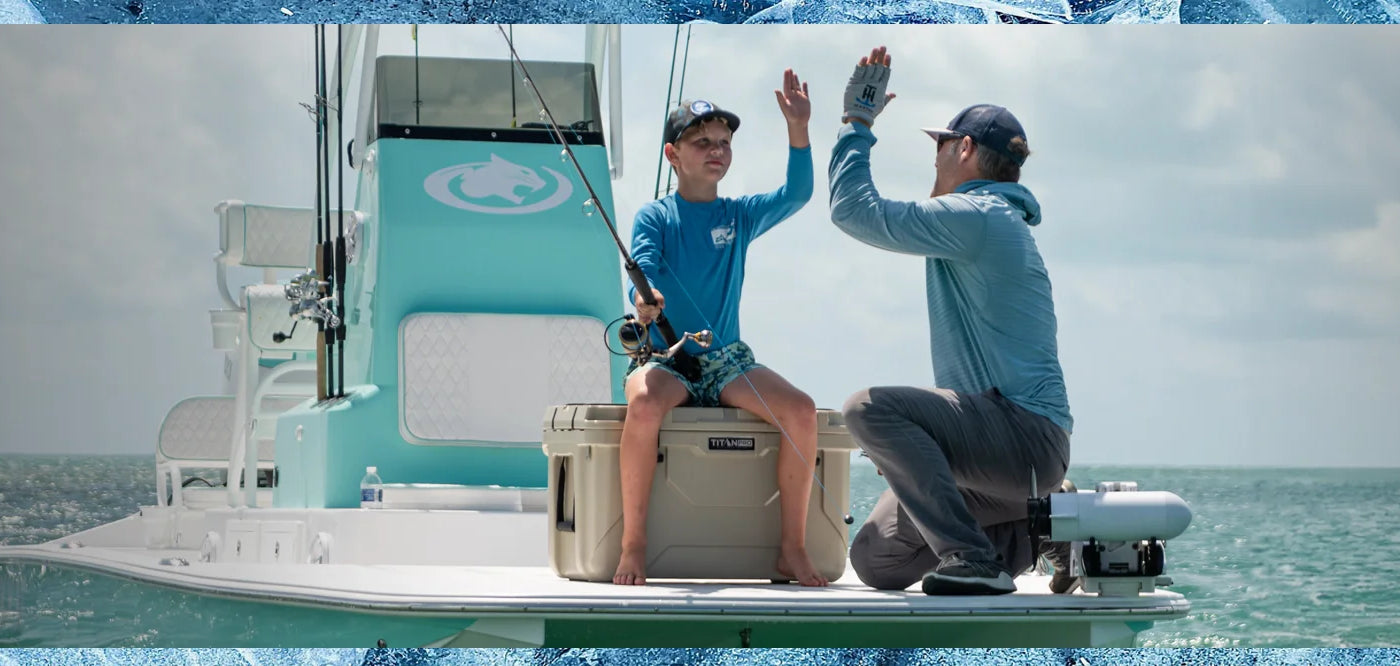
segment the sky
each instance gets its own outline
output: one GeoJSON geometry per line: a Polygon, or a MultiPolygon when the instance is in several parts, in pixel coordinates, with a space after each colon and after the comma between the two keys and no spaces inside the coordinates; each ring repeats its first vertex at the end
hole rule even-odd
{"type": "MultiPolygon", "coordinates": [[[[808,206],[757,241],[750,251],[741,317],[743,335],[759,358],[830,409],[867,385],[933,385],[921,258],[878,251],[844,235],[829,222],[825,168],[839,123],[842,89],[855,61],[874,45],[888,45],[894,61],[890,90],[899,96],[876,122],[872,172],[884,197],[926,198],[933,182],[933,145],[918,128],[943,126],[963,106],[988,101],[1008,106],[1025,125],[1032,151],[1021,181],[1039,197],[1046,219],[1033,231],[1050,273],[1059,325],[1058,339],[1073,416],[1072,464],[1331,466],[1400,466],[1400,387],[1400,77],[1400,41],[1388,27],[1112,26],[1035,30],[972,26],[743,26],[699,24],[692,27],[684,91],[739,113],[734,163],[719,192],[732,197],[776,188],[783,178],[786,139],[773,92],[788,66],[810,84],[816,190],[808,206]]],[[[311,29],[304,26],[0,26],[0,350],[0,453],[151,453],[164,412],[184,396],[221,394],[223,357],[212,349],[207,311],[220,307],[212,258],[218,248],[215,204],[227,198],[272,205],[312,206],[314,126],[300,104],[312,97],[311,29]]],[[[630,236],[632,215],[652,196],[675,26],[623,26],[624,176],[612,183],[620,232],[630,236]]],[[[420,29],[422,54],[504,58],[504,42],[492,28],[427,26],[420,29]]],[[[582,58],[584,29],[579,26],[519,26],[514,33],[521,56],[538,61],[582,58]]],[[[392,52],[411,52],[408,26],[389,26],[380,40],[392,52]]]]}

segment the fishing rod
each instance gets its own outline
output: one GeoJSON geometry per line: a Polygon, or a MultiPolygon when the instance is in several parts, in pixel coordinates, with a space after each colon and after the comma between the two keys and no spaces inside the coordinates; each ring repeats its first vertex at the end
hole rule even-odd
{"type": "MultiPolygon", "coordinates": [[[[325,112],[325,42],[324,25],[318,24],[314,26],[315,42],[315,77],[316,131],[317,145],[315,158],[317,171],[316,208],[317,241],[316,250],[316,272],[321,278],[317,296],[324,296],[330,289],[329,262],[326,239],[329,234],[327,228],[328,206],[322,193],[327,191],[326,182],[329,178],[329,166],[325,157],[325,144],[328,139],[325,112]]],[[[317,318],[318,329],[317,352],[318,380],[317,396],[319,401],[324,401],[329,397],[332,369],[328,358],[334,344],[327,334],[328,322],[323,318],[317,318]]]]}
{"type": "MultiPolygon", "coordinates": [[[[669,114],[672,96],[672,91],[675,81],[675,71],[676,57],[678,52],[680,25],[678,24],[675,29],[675,36],[673,42],[673,50],[668,81],[668,88],[666,96],[666,107],[663,114],[669,114]]],[[[658,155],[654,193],[654,198],[658,199],[662,196],[660,183],[664,158],[664,149],[658,155]]],[[[667,116],[663,115],[663,123],[667,116]]],[[[668,190],[669,188],[669,177],[668,179],[668,190]]]]}
{"type": "MultiPolygon", "coordinates": [[[[589,193],[591,204],[600,212],[624,259],[624,267],[629,277],[646,304],[655,306],[654,295],[644,274],[628,252],[612,222],[597,196],[590,182],[568,144],[552,114],[518,54],[511,38],[498,23],[497,28],[507,42],[513,59],[521,69],[525,83],[529,86],[547,119],[549,126],[562,146],[589,193]]],[[[667,353],[673,355],[673,366],[681,372],[681,363],[687,363],[691,372],[695,373],[693,381],[698,380],[698,360],[682,349],[685,339],[689,338],[704,346],[708,346],[713,340],[712,329],[678,338],[662,313],[658,313],[656,323],[670,347],[667,353]]],[[[773,419],[774,423],[793,450],[805,464],[806,460],[745,372],[742,376],[773,419]]],[[[814,467],[811,475],[824,495],[828,494],[814,467]]],[[[853,517],[847,512],[843,517],[843,522],[847,525],[853,524],[853,517]]],[[[684,295],[693,302],[683,285],[679,285],[684,295]]],[[[628,337],[620,332],[624,345],[628,343],[628,337]]],[[[639,336],[645,336],[645,331],[637,332],[639,336]]],[[[631,321],[631,314],[624,319],[631,321]]]]}
{"type": "MultiPolygon", "coordinates": [[[[676,58],[679,48],[680,25],[677,25],[675,37],[673,41],[673,52],[671,62],[665,110],[663,114],[663,122],[671,108],[672,100],[672,88],[676,82],[676,58]]],[[[654,187],[654,198],[658,199],[671,192],[672,171],[667,171],[666,189],[662,190],[660,182],[664,157],[664,149],[658,156],[656,183],[654,187]]],[[[685,53],[681,67],[680,85],[676,95],[677,100],[683,99],[683,93],[688,61],[688,55],[691,36],[691,27],[686,25],[687,37],[685,47],[685,53]]]]}
{"type": "MultiPolygon", "coordinates": [[[[686,31],[687,33],[684,54],[682,59],[680,79],[676,97],[677,103],[684,99],[684,88],[686,75],[688,71],[688,57],[691,38],[691,26],[687,25],[686,31]]],[[[674,169],[667,171],[667,182],[665,192],[657,194],[657,198],[670,193],[672,180],[675,175],[674,169]]]]}
{"type": "MultiPolygon", "coordinates": [[[[322,161],[325,172],[324,186],[318,194],[323,200],[325,240],[321,248],[323,275],[327,284],[326,296],[333,299],[337,291],[331,226],[330,169],[331,139],[329,117],[329,83],[326,68],[328,64],[324,53],[327,43],[325,24],[319,25],[321,45],[318,51],[321,64],[319,73],[320,89],[319,105],[321,109],[320,118],[323,128],[323,139],[319,157],[322,161]]],[[[336,377],[334,358],[337,350],[336,339],[336,323],[326,319],[324,323],[326,346],[326,382],[325,394],[327,399],[333,397],[336,377]]],[[[334,314],[334,303],[332,299],[328,309],[334,314]]]]}
{"type": "MultiPolygon", "coordinates": [[[[515,79],[515,66],[512,60],[511,67],[510,83],[511,97],[511,128],[515,130],[518,126],[517,117],[517,107],[515,79]]],[[[511,26],[510,32],[510,36],[513,37],[513,26],[511,26]]]]}
{"type": "MultiPolygon", "coordinates": [[[[335,251],[335,307],[338,320],[335,330],[336,348],[336,370],[337,388],[332,394],[336,397],[344,397],[344,343],[346,331],[344,309],[347,255],[344,226],[344,163],[337,158],[337,231],[335,251]]],[[[344,145],[343,134],[344,80],[343,57],[343,26],[337,24],[337,54],[335,67],[337,76],[336,115],[337,123],[336,138],[337,154],[339,146],[344,145]]]]}
{"type": "MultiPolygon", "coordinates": [[[[645,303],[654,307],[657,303],[649,282],[640,267],[630,255],[617,230],[574,154],[547,105],[515,48],[511,37],[499,23],[498,29],[507,43],[514,62],[520,68],[525,83],[529,86],[547,119],[549,127],[562,146],[588,192],[590,205],[599,211],[624,260],[624,268],[630,280],[645,303]]],[[[654,322],[666,342],[675,369],[691,381],[698,381],[700,373],[698,360],[680,347],[686,339],[676,335],[664,312],[659,312],[654,322]]],[[[649,351],[649,345],[640,341],[640,349],[649,351]]],[[[628,337],[623,337],[624,344],[628,344],[628,337]]],[[[639,340],[645,340],[647,336],[641,336],[639,340]]]]}
{"type": "MultiPolygon", "coordinates": [[[[343,219],[343,168],[337,159],[340,188],[341,221],[338,238],[333,240],[330,221],[330,129],[328,117],[328,78],[325,72],[327,61],[324,53],[326,42],[324,26],[314,25],[314,105],[304,105],[311,112],[316,125],[316,181],[315,204],[316,243],[314,247],[314,267],[292,278],[284,288],[284,295],[292,304],[288,312],[294,323],[288,332],[273,332],[272,341],[279,344],[291,339],[301,319],[313,319],[317,321],[316,364],[318,402],[343,395],[343,346],[335,343],[344,339],[342,287],[345,274],[345,257],[343,219]]],[[[338,114],[337,141],[343,138],[343,124],[338,114]]],[[[338,51],[343,42],[339,31],[337,37],[338,51]]],[[[338,88],[338,95],[343,95],[343,82],[338,88]]],[[[337,69],[341,63],[341,55],[337,54],[337,69]]],[[[342,80],[343,74],[338,73],[338,80],[342,80]]]]}

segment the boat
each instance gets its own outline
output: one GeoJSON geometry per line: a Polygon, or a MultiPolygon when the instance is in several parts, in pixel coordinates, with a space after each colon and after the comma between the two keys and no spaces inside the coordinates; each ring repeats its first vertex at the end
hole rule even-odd
{"type": "MultiPolygon", "coordinates": [[[[377,26],[349,26],[332,42],[317,25],[318,188],[314,207],[292,208],[227,200],[218,203],[216,279],[224,303],[209,313],[213,348],[224,355],[226,393],[181,400],[165,416],[155,448],[156,496],[131,516],[40,544],[0,547],[0,566],[61,570],[189,595],[283,607],[339,611],[383,624],[385,635],[362,638],[418,647],[665,646],[706,647],[1113,647],[1134,645],[1139,632],[1188,614],[1190,601],[1164,587],[1162,542],[1184,531],[1190,511],[1171,493],[1140,491],[1128,484],[1029,499],[1044,537],[1072,543],[1083,585],[1072,594],[1052,594],[1048,571],[1022,575],[1013,595],[947,598],[865,587],[848,564],[830,587],[811,589],[759,579],[676,578],[629,586],[566,578],[551,563],[552,532],[564,529],[546,439],[564,409],[621,403],[626,356],[605,346],[621,318],[626,254],[612,226],[612,181],[621,175],[620,28],[589,25],[579,62],[546,62],[505,59],[455,58],[380,54],[377,26]],[[346,208],[335,184],[349,167],[357,184],[353,206],[346,208]],[[358,98],[348,99],[343,81],[358,61],[358,98]],[[261,281],[230,287],[236,273],[261,273],[261,281]],[[348,142],[340,109],[357,109],[348,142]]],[[[827,476],[812,492],[838,516],[849,510],[845,478],[827,476]]],[[[844,551],[853,531],[832,522],[844,551]]]]}

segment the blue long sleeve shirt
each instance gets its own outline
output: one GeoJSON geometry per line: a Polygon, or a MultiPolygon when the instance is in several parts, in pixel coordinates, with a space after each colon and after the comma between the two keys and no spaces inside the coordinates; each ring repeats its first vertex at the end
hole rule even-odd
{"type": "MultiPolygon", "coordinates": [[[[665,298],[665,314],[677,335],[709,329],[714,333],[714,342],[708,350],[688,341],[684,349],[693,354],[705,353],[740,340],[739,312],[747,251],[752,241],[798,211],[812,196],[814,175],[811,148],[789,148],[786,183],[772,192],[735,198],[721,198],[701,203],[688,202],[675,193],[644,205],[636,214],[632,237],[631,254],[653,287],[660,290],[665,298]]],[[[664,341],[653,325],[653,343],[664,348],[664,341]]],[[[628,287],[629,301],[635,301],[635,287],[628,287]]]]}
{"type": "Polygon", "coordinates": [[[975,394],[996,388],[1007,398],[1031,412],[1042,415],[1069,432],[1073,425],[1057,349],[1057,326],[1049,276],[1029,228],[1041,222],[1040,206],[1028,188],[1016,183],[975,180],[962,184],[952,193],[920,201],[900,202],[881,198],[871,179],[870,151],[876,140],[868,126],[849,123],[839,131],[829,166],[831,215],[836,226],[856,239],[882,249],[926,257],[926,288],[932,356],[937,387],[975,394]]]}

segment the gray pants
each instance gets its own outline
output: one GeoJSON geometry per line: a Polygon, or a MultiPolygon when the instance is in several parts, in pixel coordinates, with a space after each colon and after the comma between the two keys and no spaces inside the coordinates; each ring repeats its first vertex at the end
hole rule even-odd
{"type": "Polygon", "coordinates": [[[905,387],[877,387],[858,392],[847,401],[844,411],[848,428],[890,485],[851,544],[851,565],[864,583],[879,589],[905,589],[952,554],[966,560],[1000,560],[1016,576],[1033,566],[1036,555],[1027,532],[1027,500],[1031,495],[1031,468],[1035,470],[1039,496],[1048,496],[1064,480],[1069,460],[1069,434],[1046,418],[1017,406],[994,389],[983,394],[964,394],[948,390],[905,387]]]}

